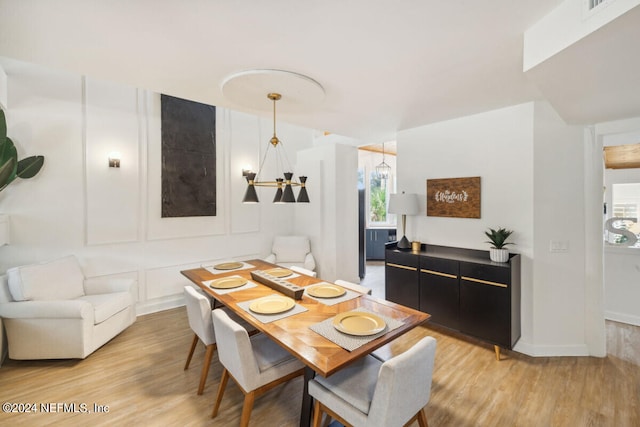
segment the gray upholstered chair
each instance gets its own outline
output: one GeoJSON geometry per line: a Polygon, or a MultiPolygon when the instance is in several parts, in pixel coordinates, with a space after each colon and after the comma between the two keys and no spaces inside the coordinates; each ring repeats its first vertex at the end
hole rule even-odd
{"type": "Polygon", "coordinates": [[[371,288],[370,288],[344,280],[339,279],[334,281],[334,283],[345,288],[359,293],[371,295],[372,291],[371,288]]]}
{"type": "Polygon", "coordinates": [[[184,290],[185,304],[187,311],[189,325],[194,333],[194,335],[184,370],[188,369],[191,360],[198,341],[202,341],[206,348],[205,358],[204,360],[199,384],[197,394],[201,395],[204,389],[213,354],[216,348],[216,343],[212,319],[210,300],[191,286],[185,286],[184,290]]]}
{"type": "MultiPolygon", "coordinates": [[[[194,335],[184,370],[188,369],[198,341],[201,341],[205,346],[206,350],[197,394],[202,396],[214,352],[217,346],[213,326],[211,303],[211,298],[198,288],[190,286],[185,286],[184,290],[185,304],[187,311],[189,325],[194,333],[194,335]]],[[[252,333],[256,332],[253,327],[232,313],[231,317],[252,333]]],[[[222,308],[228,313],[228,309],[222,308]]]]}
{"type": "Polygon", "coordinates": [[[288,268],[292,266],[302,267],[313,272],[316,267],[315,259],[312,254],[309,238],[305,236],[275,236],[273,242],[272,249],[272,253],[265,258],[265,261],[277,264],[288,268]]]}
{"type": "Polygon", "coordinates": [[[408,350],[383,363],[375,358],[368,356],[326,378],[316,376],[308,385],[309,394],[315,399],[314,414],[314,426],[319,426],[324,412],[346,426],[363,427],[387,427],[404,426],[417,420],[421,427],[427,427],[427,422],[423,407],[429,402],[436,346],[436,340],[432,337],[425,337],[408,350]]]}
{"type": "Polygon", "coordinates": [[[215,333],[218,344],[218,357],[224,368],[221,379],[212,414],[212,418],[216,417],[230,375],[245,395],[240,425],[243,427],[248,426],[254,400],[256,396],[265,392],[280,384],[288,381],[304,373],[304,366],[301,362],[279,346],[267,336],[263,334],[254,335],[250,338],[247,331],[229,317],[225,311],[217,309],[213,311],[213,320],[215,333]]]}

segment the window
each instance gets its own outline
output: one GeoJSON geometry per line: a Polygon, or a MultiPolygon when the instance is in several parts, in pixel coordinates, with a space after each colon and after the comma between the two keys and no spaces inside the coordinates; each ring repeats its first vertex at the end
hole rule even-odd
{"type": "Polygon", "coordinates": [[[640,183],[623,183],[612,185],[612,207],[610,217],[607,219],[605,229],[605,240],[609,243],[623,245],[639,245],[635,240],[640,237],[640,224],[638,224],[638,213],[640,209],[640,183]]]}

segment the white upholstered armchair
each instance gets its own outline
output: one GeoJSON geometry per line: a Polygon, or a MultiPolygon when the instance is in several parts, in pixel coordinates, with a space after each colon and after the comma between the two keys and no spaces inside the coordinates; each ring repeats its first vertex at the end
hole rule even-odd
{"type": "Polygon", "coordinates": [[[272,253],[265,258],[265,261],[277,264],[286,267],[297,266],[314,272],[316,265],[315,260],[312,254],[309,239],[305,236],[275,236],[272,247],[272,253]]]}
{"type": "Polygon", "coordinates": [[[133,292],[135,281],[130,279],[96,278],[86,280],[75,255],[58,259],[43,263],[11,268],[5,276],[0,276],[0,313],[7,333],[9,357],[16,360],[84,358],[113,338],[136,320],[133,292]]]}

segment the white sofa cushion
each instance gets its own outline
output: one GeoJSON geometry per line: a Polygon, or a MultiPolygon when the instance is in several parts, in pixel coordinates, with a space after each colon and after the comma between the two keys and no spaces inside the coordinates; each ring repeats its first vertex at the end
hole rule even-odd
{"type": "Polygon", "coordinates": [[[89,302],[93,306],[94,312],[94,324],[98,324],[108,319],[117,313],[127,308],[132,305],[132,298],[130,292],[117,292],[117,293],[86,295],[76,299],[89,302]]]}
{"type": "Polygon", "coordinates": [[[9,289],[14,301],[59,300],[74,299],[85,295],[83,283],[84,276],[75,256],[71,255],[66,257],[43,263],[11,268],[7,272],[9,289]]]}
{"type": "Polygon", "coordinates": [[[306,254],[310,252],[310,245],[308,237],[304,236],[275,236],[272,250],[276,257],[278,263],[283,262],[294,262],[303,263],[305,260],[306,254]]]}

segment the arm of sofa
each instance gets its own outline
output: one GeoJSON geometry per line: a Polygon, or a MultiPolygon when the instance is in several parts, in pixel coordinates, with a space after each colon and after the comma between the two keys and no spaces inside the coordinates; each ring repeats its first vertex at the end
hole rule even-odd
{"type": "Polygon", "coordinates": [[[87,295],[104,294],[119,292],[129,292],[133,293],[134,285],[136,284],[136,280],[128,278],[120,278],[106,277],[96,277],[85,279],[84,284],[84,290],[87,295]]]}
{"type": "Polygon", "coordinates": [[[313,256],[312,253],[307,253],[305,259],[304,264],[304,268],[309,269],[307,270],[315,271],[316,264],[313,256]]]}
{"type": "Polygon", "coordinates": [[[81,300],[50,300],[46,301],[25,301],[4,303],[0,304],[0,317],[11,319],[52,319],[56,318],[60,319],[81,318],[88,319],[93,317],[94,312],[93,307],[89,302],[81,300]]]}

